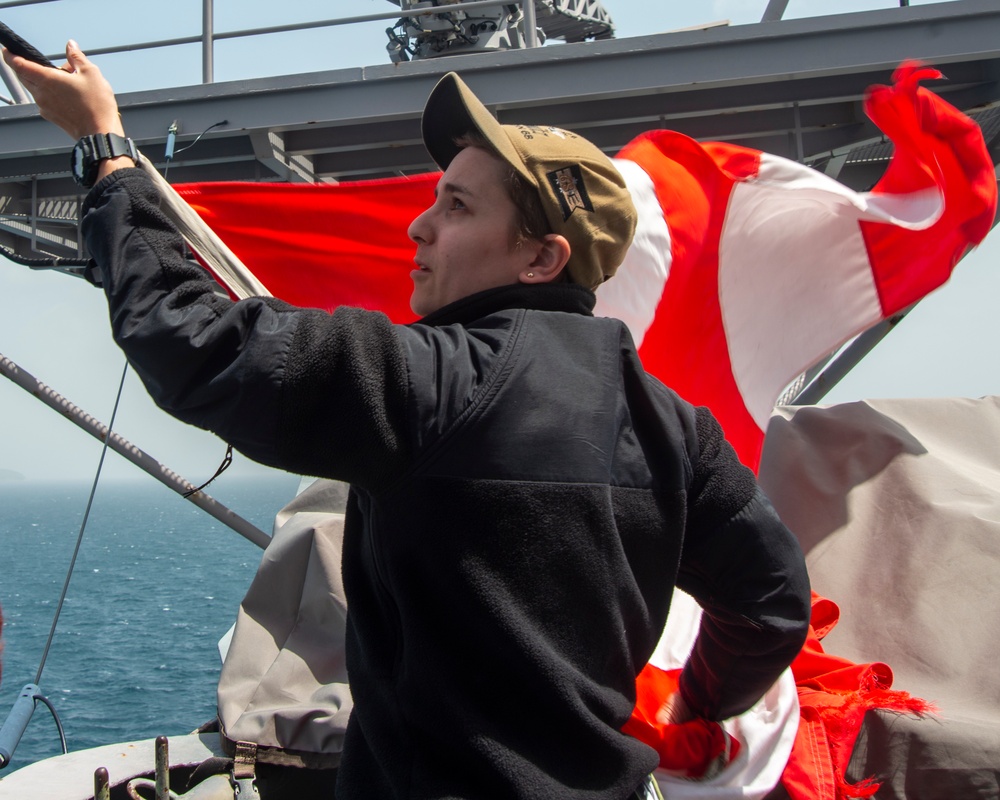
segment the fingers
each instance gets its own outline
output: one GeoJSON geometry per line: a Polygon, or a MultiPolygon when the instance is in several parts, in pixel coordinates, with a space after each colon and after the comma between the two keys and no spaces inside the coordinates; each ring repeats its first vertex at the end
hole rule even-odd
{"type": "MultiPolygon", "coordinates": [[[[52,77],[53,71],[50,66],[45,66],[10,52],[7,48],[3,48],[3,57],[6,62],[16,73],[24,84],[24,78],[31,82],[37,82],[36,78],[52,77]]],[[[91,68],[98,69],[90,62],[74,40],[69,40],[66,46],[66,62],[58,69],[66,73],[74,73],[91,68]]]]}
{"type": "Polygon", "coordinates": [[[24,76],[29,75],[33,72],[32,68],[45,69],[42,67],[27,60],[22,57],[10,52],[7,48],[3,48],[3,56],[4,60],[15,73],[21,82],[25,83],[24,76]]]}
{"type": "Polygon", "coordinates": [[[93,133],[113,132],[123,134],[114,93],[96,65],[89,61],[75,41],[69,40],[66,49],[67,62],[58,70],[42,66],[5,52],[4,57],[36,102],[41,116],[57,125],[75,139],[93,133]]]}
{"type": "Polygon", "coordinates": [[[3,59],[14,72],[22,84],[30,90],[46,73],[51,74],[58,73],[52,67],[40,64],[11,52],[7,48],[3,48],[3,59]]]}
{"type": "Polygon", "coordinates": [[[657,712],[656,721],[662,724],[682,724],[694,719],[694,715],[678,690],[670,695],[657,712]]]}

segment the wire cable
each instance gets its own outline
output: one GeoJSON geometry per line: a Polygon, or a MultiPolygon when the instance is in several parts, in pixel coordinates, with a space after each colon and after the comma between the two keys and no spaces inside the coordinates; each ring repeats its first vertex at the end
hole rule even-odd
{"type": "Polygon", "coordinates": [[[34,269],[56,268],[55,269],[88,267],[90,259],[66,258],[54,256],[42,257],[30,257],[22,256],[7,246],[0,244],[0,253],[10,261],[34,269]]]}
{"type": "Polygon", "coordinates": [[[215,128],[228,124],[228,120],[223,120],[213,124],[204,130],[189,144],[176,150],[174,144],[176,138],[178,127],[176,119],[168,130],[168,140],[165,155],[165,164],[163,172],[163,178],[166,179],[170,165],[175,155],[183,152],[193,147],[199,142],[202,137],[215,128]]]}
{"type": "Polygon", "coordinates": [[[184,147],[175,150],[174,154],[183,152],[197,144],[200,139],[211,130],[218,127],[228,124],[228,120],[222,120],[210,126],[203,131],[189,144],[184,147]]]}
{"type": "Polygon", "coordinates": [[[54,706],[46,697],[40,694],[36,694],[34,699],[44,703],[51,713],[55,722],[59,736],[63,755],[68,753],[67,742],[62,724],[54,706]]]}
{"type": "Polygon", "coordinates": [[[43,671],[68,590],[82,542],[96,490],[102,470],[117,412],[119,408],[128,367],[126,362],[122,375],[112,415],[104,441],[100,457],[74,550],[59,600],[56,609],[48,637],[34,681],[38,686],[43,671]]]}
{"type": "Polygon", "coordinates": [[[187,498],[202,490],[210,484],[232,464],[233,456],[233,449],[232,445],[227,443],[227,448],[226,453],[220,465],[217,469],[214,475],[198,487],[189,490],[183,493],[183,497],[187,498]]]}
{"type": "Polygon", "coordinates": [[[33,684],[26,685],[11,711],[0,727],[0,769],[7,766],[30,720],[38,701],[43,702],[52,714],[58,732],[63,754],[68,752],[65,732],[55,706],[40,692],[39,685],[52,643],[81,547],[89,516],[111,437],[111,433],[120,403],[128,368],[126,361],[118,390],[112,415],[103,444],[99,461],[72,557],[33,684]]]}

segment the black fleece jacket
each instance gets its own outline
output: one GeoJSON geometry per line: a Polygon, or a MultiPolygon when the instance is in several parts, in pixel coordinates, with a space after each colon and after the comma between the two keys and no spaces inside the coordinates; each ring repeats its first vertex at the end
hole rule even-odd
{"type": "Polygon", "coordinates": [[[342,307],[333,313],[297,309],[275,299],[227,300],[203,270],[185,259],[182,241],[158,209],[155,190],[139,170],[121,170],[96,186],[85,203],[84,232],[109,299],[113,334],[159,405],[182,420],[216,432],[252,458],[288,470],[352,483],[344,545],[344,580],[349,603],[347,654],[354,704],[336,789],[339,798],[625,798],[657,763],[655,752],[620,731],[634,704],[634,679],[658,641],[675,583],[693,595],[706,611],[694,652],[682,675],[682,693],[695,712],[717,720],[743,711],[757,700],[798,652],[809,620],[808,584],[800,551],[706,410],[693,408],[644,372],[624,324],[592,317],[593,294],[573,285],[503,287],[463,299],[410,326],[395,326],[380,314],[342,307]]]}

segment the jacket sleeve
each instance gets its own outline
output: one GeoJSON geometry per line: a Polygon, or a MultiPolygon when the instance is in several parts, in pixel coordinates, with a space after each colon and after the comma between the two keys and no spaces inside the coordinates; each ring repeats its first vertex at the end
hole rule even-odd
{"type": "Polygon", "coordinates": [[[213,431],[249,457],[275,467],[297,473],[340,479],[373,489],[396,473],[405,459],[404,414],[406,399],[406,368],[393,326],[383,314],[344,308],[331,314],[315,309],[298,309],[271,297],[231,301],[206,271],[186,257],[184,241],[159,208],[157,190],[141,169],[116,170],[91,191],[83,208],[83,232],[108,298],[113,336],[159,406],[182,421],[213,431]]]}
{"type": "Polygon", "coordinates": [[[807,634],[810,615],[810,588],[802,551],[757,485],[752,472],[740,463],[713,416],[704,408],[696,409],[697,444],[689,503],[689,515],[678,585],[698,600],[704,611],[700,630],[692,653],[681,675],[680,692],[694,713],[707,719],[725,719],[746,711],[764,694],[799,652],[807,634]]]}

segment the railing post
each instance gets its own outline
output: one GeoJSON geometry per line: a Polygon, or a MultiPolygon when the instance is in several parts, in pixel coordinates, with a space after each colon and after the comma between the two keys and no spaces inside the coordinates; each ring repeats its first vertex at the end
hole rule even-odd
{"type": "Polygon", "coordinates": [[[0,58],[0,76],[11,93],[13,104],[27,104],[33,102],[14,73],[4,61],[0,58]]]}
{"type": "Polygon", "coordinates": [[[203,0],[203,23],[202,46],[203,74],[203,84],[209,84],[214,82],[214,60],[213,56],[214,40],[213,0],[203,0]]]}
{"type": "Polygon", "coordinates": [[[770,0],[760,22],[769,22],[781,20],[788,4],[788,0],[770,0]]]}
{"type": "Polygon", "coordinates": [[[522,0],[522,6],[524,17],[525,47],[530,48],[535,48],[539,46],[537,32],[536,12],[535,7],[534,0],[522,0]]]}

